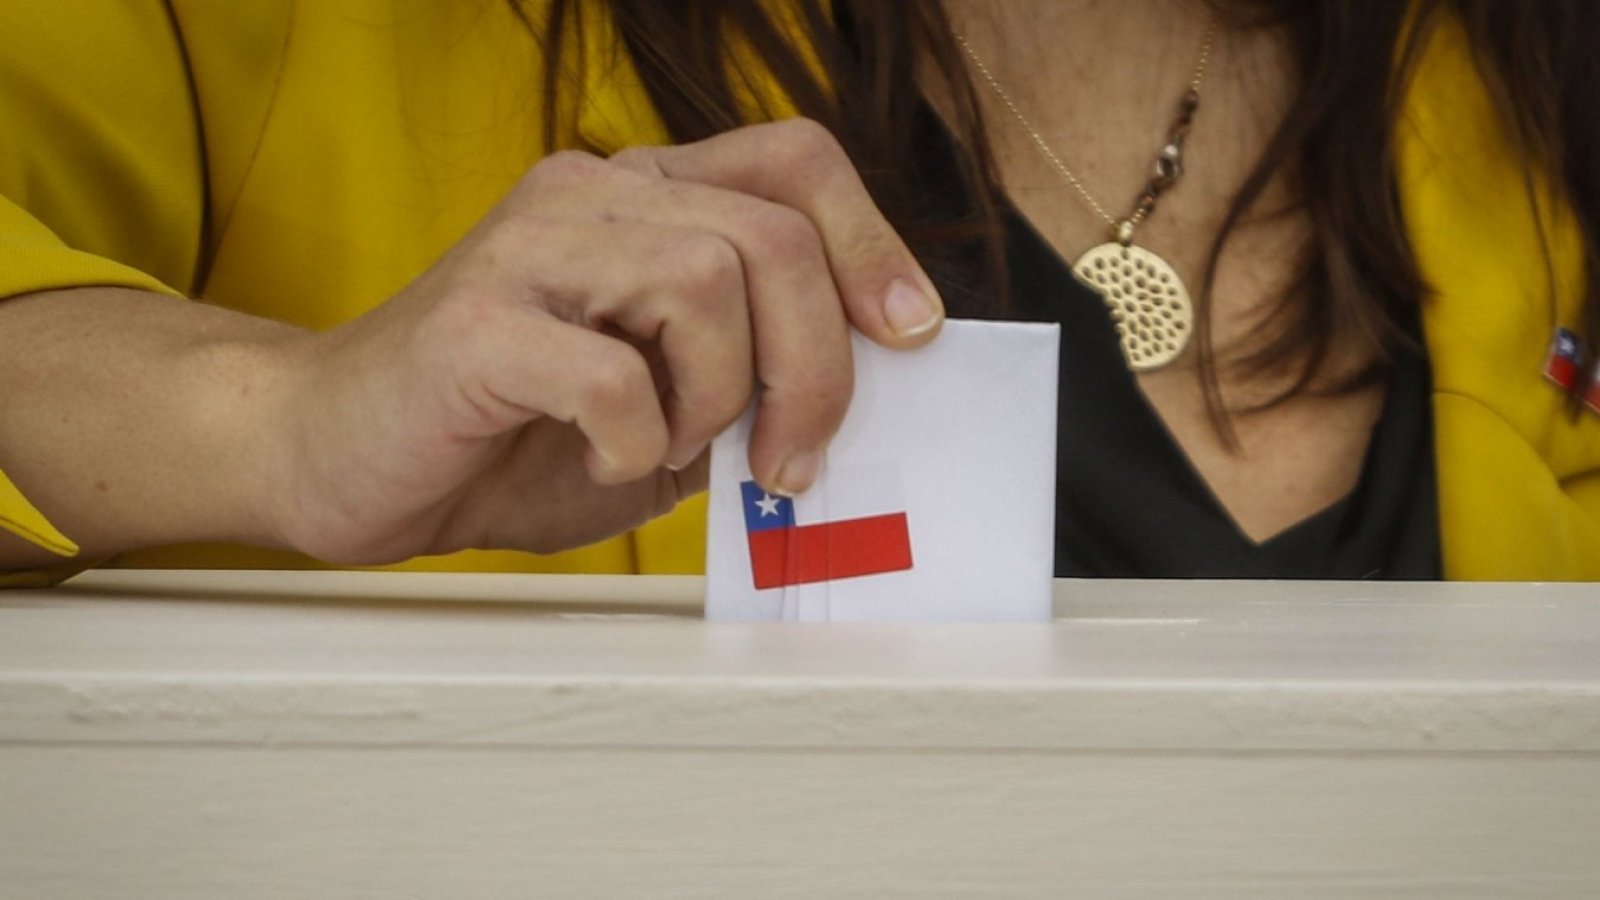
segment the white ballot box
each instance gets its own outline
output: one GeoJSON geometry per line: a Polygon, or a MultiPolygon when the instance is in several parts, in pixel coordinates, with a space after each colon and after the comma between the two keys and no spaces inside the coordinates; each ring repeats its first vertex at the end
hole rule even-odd
{"type": "Polygon", "coordinates": [[[278,900],[282,898],[1026,898],[1579,898],[1600,896],[1600,601],[1593,586],[1288,583],[1079,582],[1060,586],[1053,623],[964,625],[709,623],[700,618],[701,579],[307,573],[102,573],[56,591],[0,593],[0,897],[11,900],[278,900]]]}

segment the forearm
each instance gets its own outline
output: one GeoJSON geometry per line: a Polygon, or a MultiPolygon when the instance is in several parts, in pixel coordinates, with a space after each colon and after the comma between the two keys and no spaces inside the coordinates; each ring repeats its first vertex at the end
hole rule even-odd
{"type": "MultiPolygon", "coordinates": [[[[707,444],[748,408],[755,383],[761,386],[748,460],[759,481],[790,493],[806,490],[849,404],[852,380],[850,326],[884,346],[911,349],[933,340],[943,315],[933,284],[877,208],[844,150],[816,123],[796,120],[740,129],[690,146],[632,149],[608,161],[576,152],[556,153],[537,164],[476,227],[409,286],[348,325],[321,335],[166,297],[115,290],[78,290],[0,301],[0,468],[89,557],[173,541],[222,540],[293,549],[331,562],[366,565],[469,548],[567,549],[619,533],[663,512],[705,482],[707,444]]],[[[36,565],[42,557],[0,540],[0,568],[36,565]]]]}
{"type": "MultiPolygon", "coordinates": [[[[90,559],[135,548],[191,540],[229,540],[276,547],[284,544],[273,502],[273,484],[281,484],[285,461],[274,426],[292,367],[286,361],[305,334],[289,326],[191,302],[121,289],[76,289],[0,300],[0,468],[90,559]]],[[[0,542],[0,569],[31,567],[52,560],[48,554],[14,539],[0,542]]]]}

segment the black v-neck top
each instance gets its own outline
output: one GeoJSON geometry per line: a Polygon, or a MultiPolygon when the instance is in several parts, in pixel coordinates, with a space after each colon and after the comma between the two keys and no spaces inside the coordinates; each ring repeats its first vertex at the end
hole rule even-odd
{"type": "MultiPolygon", "coordinates": [[[[1077,279],[1067,264],[1013,207],[1005,208],[1009,296],[998,299],[982,288],[952,284],[944,296],[952,316],[1058,322],[1061,326],[1057,463],[1055,572],[1058,577],[1146,577],[1430,579],[1441,577],[1428,363],[1419,352],[1400,359],[1390,375],[1386,402],[1371,438],[1358,484],[1346,497],[1259,545],[1243,534],[1144,397],[1122,357],[1114,324],[1099,295],[1077,279]]],[[[953,220],[972,221],[966,191],[955,171],[953,142],[930,111],[918,130],[925,152],[913,164],[928,210],[953,220]]]]}
{"type": "Polygon", "coordinates": [[[1434,579],[1440,575],[1436,492],[1433,465],[1429,372],[1425,358],[1414,354],[1401,359],[1392,373],[1382,414],[1373,431],[1359,482],[1348,496],[1258,545],[1242,533],[1144,397],[1122,357],[1114,325],[1099,295],[1077,280],[1061,257],[1013,210],[1008,213],[1008,253],[1012,309],[1023,318],[1061,323],[1055,568],[1057,576],[1434,579]]]}

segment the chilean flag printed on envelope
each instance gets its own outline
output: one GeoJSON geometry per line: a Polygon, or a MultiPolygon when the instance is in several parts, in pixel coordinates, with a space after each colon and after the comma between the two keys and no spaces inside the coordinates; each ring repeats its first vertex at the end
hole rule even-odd
{"type": "Polygon", "coordinates": [[[751,576],[757,591],[911,570],[913,566],[910,529],[897,471],[891,464],[848,467],[829,471],[829,491],[794,499],[769,494],[752,480],[740,484],[750,555],[751,576]]]}

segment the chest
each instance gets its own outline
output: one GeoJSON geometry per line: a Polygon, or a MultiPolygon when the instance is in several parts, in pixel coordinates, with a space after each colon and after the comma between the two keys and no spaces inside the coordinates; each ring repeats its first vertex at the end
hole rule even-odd
{"type": "MultiPolygon", "coordinates": [[[[1294,301],[1292,290],[1314,244],[1313,225],[1298,203],[1291,170],[1279,171],[1219,251],[1207,303],[1197,309],[1212,347],[1216,390],[1209,398],[1197,339],[1172,364],[1137,375],[1139,393],[1245,535],[1263,540],[1325,508],[1350,491],[1359,478],[1372,429],[1385,400],[1381,386],[1346,394],[1302,393],[1257,412],[1226,415],[1227,430],[1218,429],[1217,411],[1251,408],[1284,392],[1304,357],[1289,360],[1280,370],[1246,372],[1238,365],[1271,336],[1275,311],[1294,301]]],[[[1006,69],[983,68],[978,79],[999,170],[1012,203],[1067,263],[1112,237],[1112,223],[1131,214],[1175,123],[1179,99],[1197,80],[1191,59],[1156,63],[1120,81],[1092,61],[1105,49],[1074,45],[1088,65],[1046,61],[1035,68],[1010,68],[1017,85],[1001,85],[1006,69]]],[[[1291,63],[1270,36],[1240,37],[1218,36],[1197,111],[1183,144],[1183,173],[1136,231],[1135,243],[1165,259],[1198,302],[1234,197],[1245,183],[1294,94],[1291,63]]],[[[1354,348],[1335,344],[1329,377],[1366,362],[1354,348]]],[[[1205,31],[1203,25],[1183,41],[1167,34],[1151,40],[1176,49],[1205,31]]]]}

